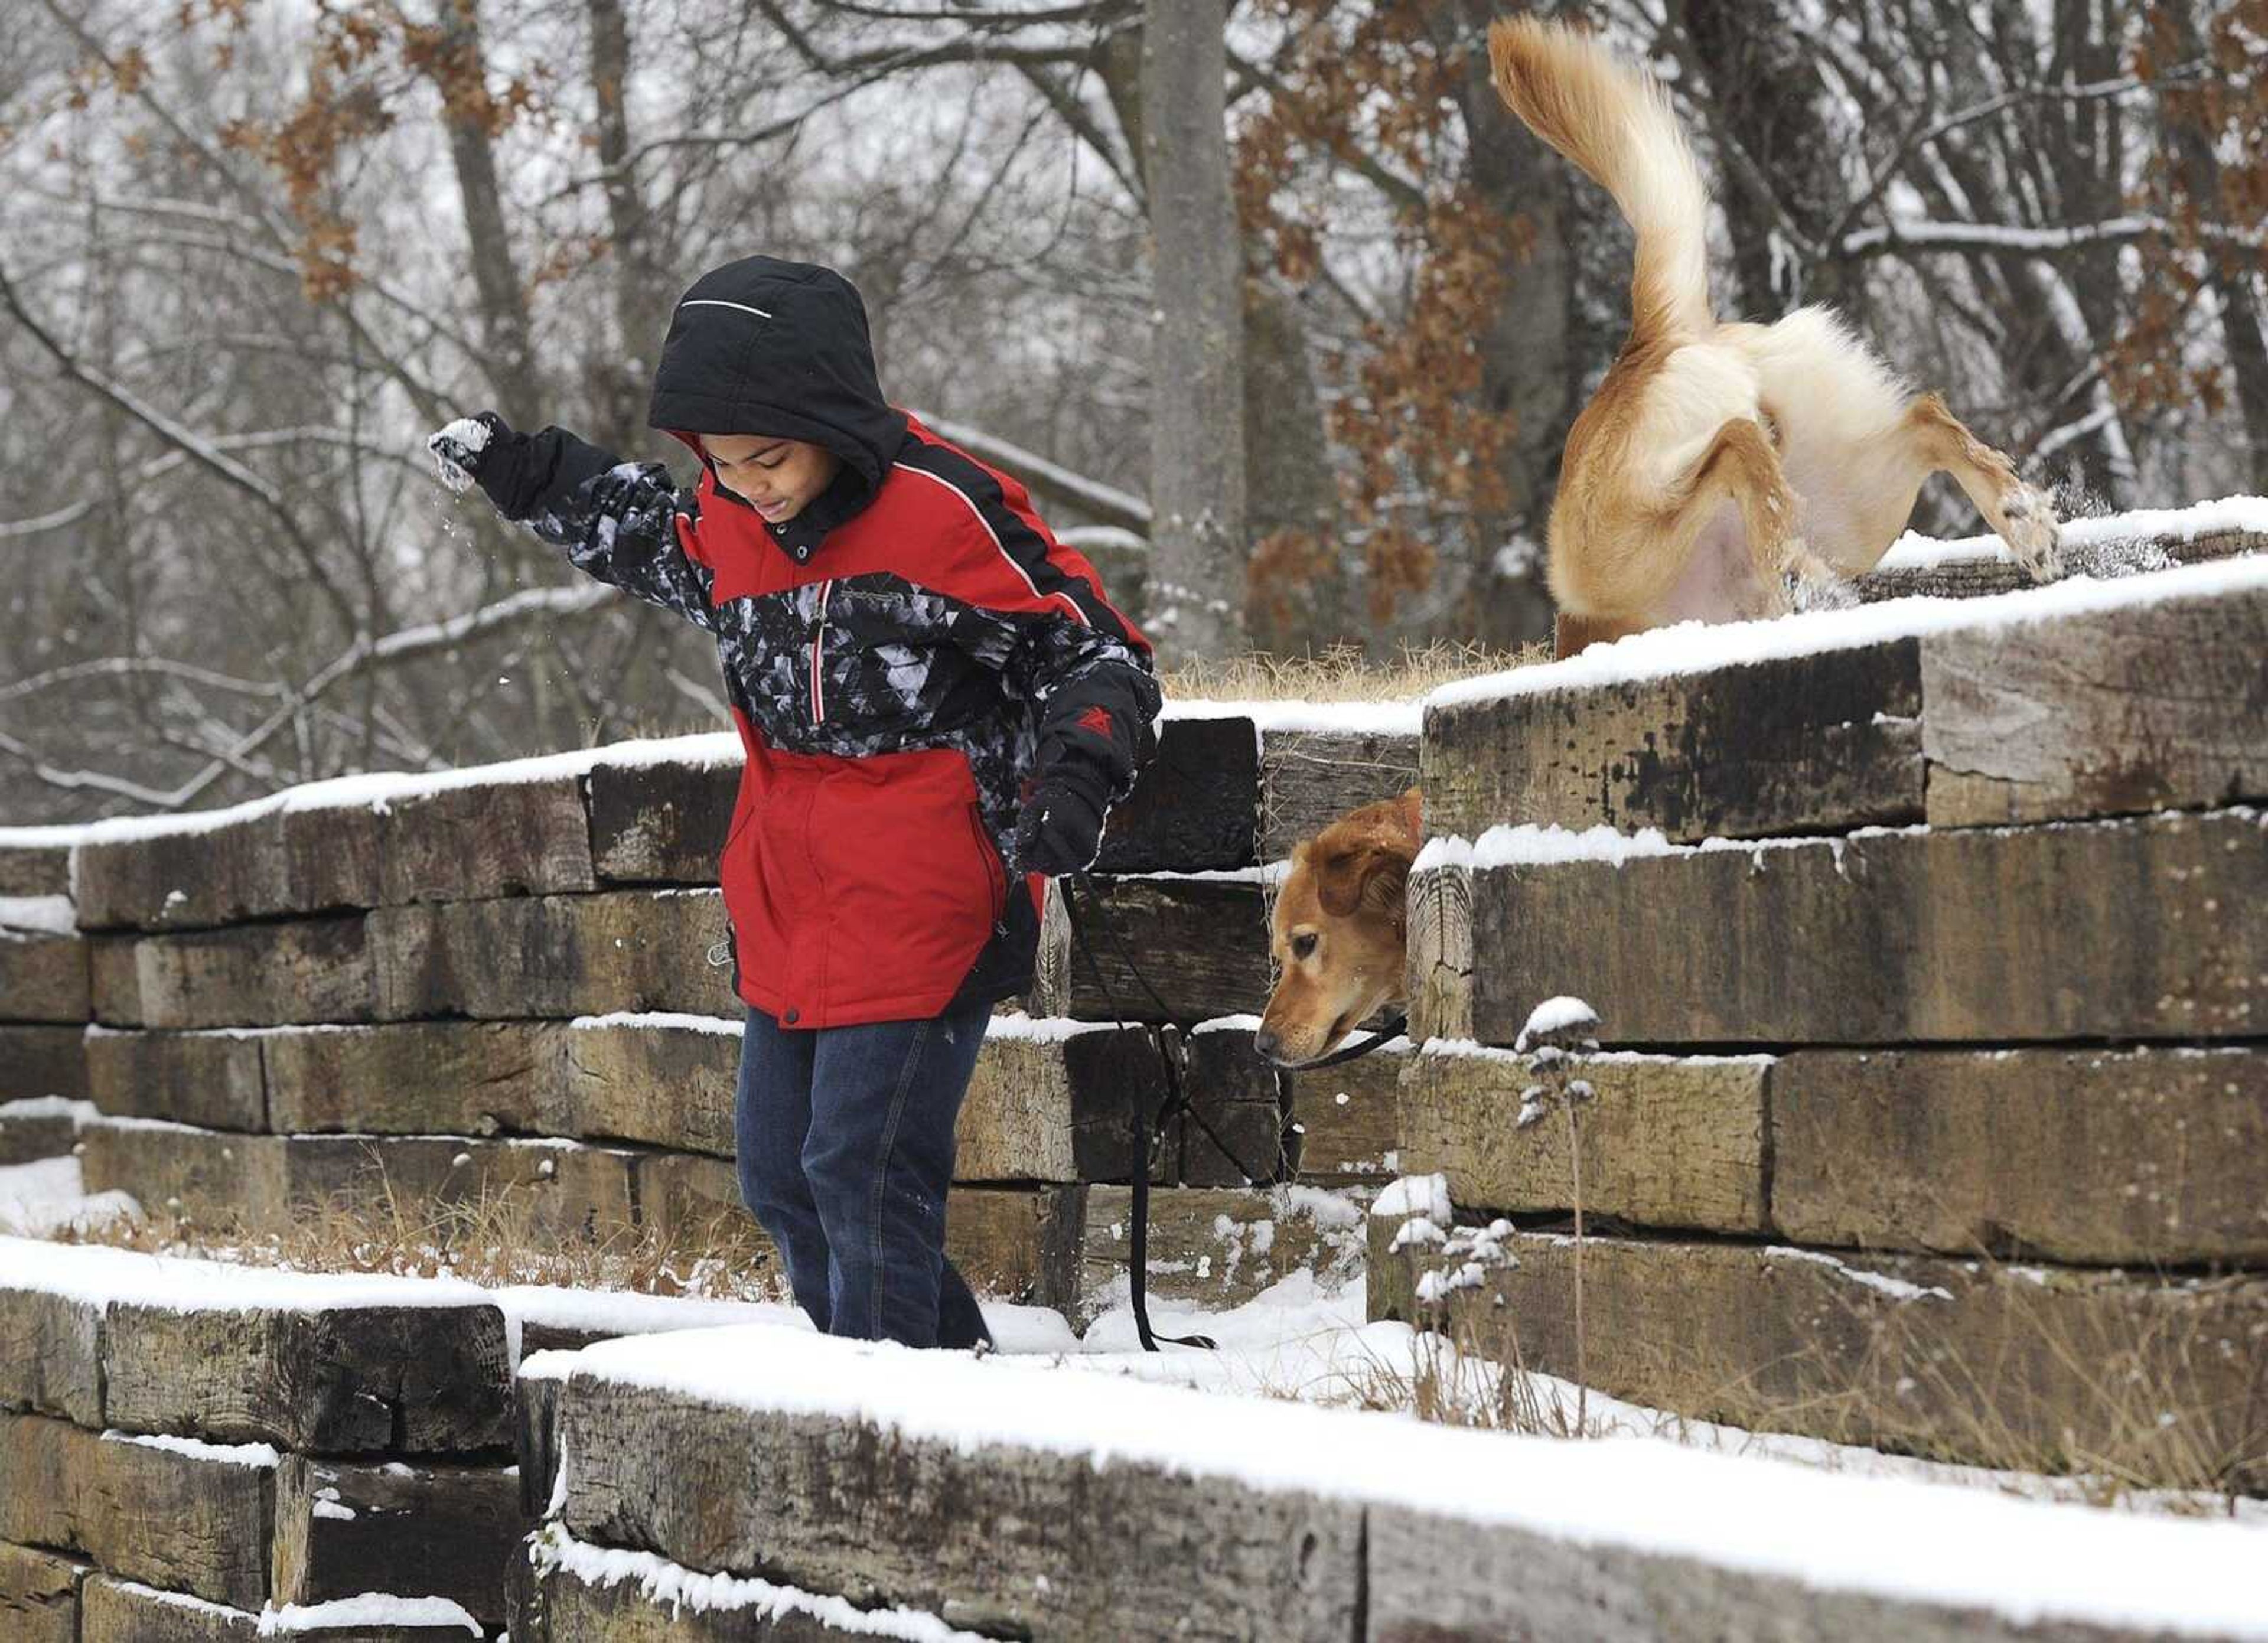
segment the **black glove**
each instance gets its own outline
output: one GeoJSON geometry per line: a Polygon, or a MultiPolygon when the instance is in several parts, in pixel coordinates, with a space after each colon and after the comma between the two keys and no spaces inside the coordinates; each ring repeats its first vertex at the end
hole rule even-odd
{"type": "Polygon", "coordinates": [[[426,446],[434,456],[442,482],[458,493],[476,482],[504,518],[516,520],[525,517],[548,481],[557,457],[545,457],[538,449],[539,441],[515,431],[493,410],[454,421],[429,437],[426,446]]]}
{"type": "Polygon", "coordinates": [[[1107,789],[1098,776],[1069,765],[1043,773],[1019,816],[1014,842],[1016,871],[1057,876],[1085,871],[1097,858],[1107,808],[1107,789]]]}

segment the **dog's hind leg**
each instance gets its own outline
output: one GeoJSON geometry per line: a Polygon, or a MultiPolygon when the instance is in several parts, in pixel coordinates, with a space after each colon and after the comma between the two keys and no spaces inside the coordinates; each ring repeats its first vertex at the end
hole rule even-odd
{"type": "Polygon", "coordinates": [[[1933,471],[1948,473],[2035,581],[2051,580],[2059,573],[2059,523],[2053,505],[2044,494],[2019,477],[2007,456],[1977,438],[1951,412],[1939,395],[1930,392],[1909,402],[1894,437],[1852,453],[1843,481],[1845,497],[1872,553],[1867,563],[1878,559],[1905,527],[1924,482],[1933,471]]]}
{"type": "Polygon", "coordinates": [[[1938,394],[1921,395],[1907,409],[1907,427],[1930,468],[1949,473],[2033,579],[2046,582],[2059,574],[2059,522],[2051,501],[2035,487],[2020,479],[2007,456],[1978,440],[1950,411],[1938,394]]]}
{"type": "Polygon", "coordinates": [[[1801,501],[1789,483],[1765,427],[1753,417],[1737,417],[1723,423],[1691,469],[1664,522],[1685,557],[1697,565],[1705,564],[1710,535],[1727,505],[1736,512],[1745,554],[1746,586],[1730,615],[1778,615],[1796,608],[1804,592],[1840,586],[1835,571],[1809,549],[1802,535],[1801,501]]]}
{"type": "Polygon", "coordinates": [[[1556,615],[1554,628],[1554,659],[1565,659],[1593,645],[1611,643],[1646,630],[1648,624],[1643,620],[1579,615],[1562,611],[1556,615]]]}

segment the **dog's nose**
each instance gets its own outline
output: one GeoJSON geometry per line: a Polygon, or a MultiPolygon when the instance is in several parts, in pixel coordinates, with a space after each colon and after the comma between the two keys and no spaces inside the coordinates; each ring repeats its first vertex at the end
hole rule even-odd
{"type": "Polygon", "coordinates": [[[1256,1052],[1263,1058],[1274,1060],[1281,1043],[1278,1035],[1263,1026],[1256,1032],[1253,1043],[1256,1052]]]}

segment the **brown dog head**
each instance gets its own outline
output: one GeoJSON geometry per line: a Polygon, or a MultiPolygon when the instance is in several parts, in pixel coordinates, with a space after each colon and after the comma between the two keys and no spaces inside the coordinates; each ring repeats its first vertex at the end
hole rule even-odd
{"type": "Polygon", "coordinates": [[[1399,797],[1356,809],[1295,848],[1288,873],[1276,899],[1271,921],[1271,949],[1279,974],[1255,1041],[1257,1052],[1280,1065],[1292,1066],[1322,1056],[1384,1004],[1404,998],[1406,945],[1405,889],[1408,874],[1422,839],[1420,791],[1414,787],[1399,797]]]}

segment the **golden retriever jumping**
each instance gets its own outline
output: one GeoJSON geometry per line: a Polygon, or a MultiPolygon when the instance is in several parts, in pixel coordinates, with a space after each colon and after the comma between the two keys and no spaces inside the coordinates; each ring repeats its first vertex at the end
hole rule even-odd
{"type": "Polygon", "coordinates": [[[1838,580],[1872,567],[1904,527],[1926,477],[1948,472],[2036,580],[2056,575],[2058,523],[2049,498],[2017,477],[2007,457],[1975,438],[1934,394],[1916,396],[1828,309],[1806,306],[1770,325],[1716,321],[1709,300],[1705,239],[1709,195],[1662,87],[1574,27],[1524,18],[1495,23],[1488,37],[1495,86],[1511,110],[1612,196],[1637,234],[1631,333],[1611,369],[1571,429],[1549,527],[1549,583],[1561,614],[1558,652],[1683,620],[1738,621],[1848,599],[1838,580]]]}

